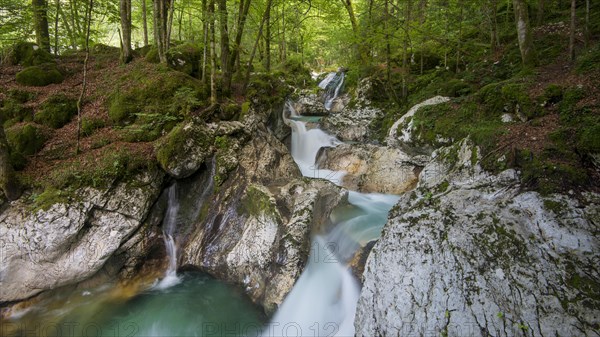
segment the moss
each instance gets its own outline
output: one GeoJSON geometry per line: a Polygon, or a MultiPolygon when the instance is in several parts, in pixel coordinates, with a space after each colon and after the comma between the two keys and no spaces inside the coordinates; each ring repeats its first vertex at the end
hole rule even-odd
{"type": "Polygon", "coordinates": [[[45,131],[35,124],[29,123],[27,124],[15,126],[6,130],[6,137],[11,150],[25,156],[33,155],[39,151],[43,146],[48,137],[45,131]]]}
{"type": "Polygon", "coordinates": [[[549,84],[544,91],[543,98],[547,103],[553,105],[558,103],[563,100],[564,93],[564,89],[562,86],[555,84],[549,84]]]}
{"type": "Polygon", "coordinates": [[[155,126],[152,124],[136,124],[138,123],[131,125],[124,128],[120,131],[120,135],[122,140],[128,142],[148,142],[156,140],[162,135],[162,126],[155,126]]]}
{"type": "Polygon", "coordinates": [[[568,122],[574,118],[573,114],[576,110],[577,103],[585,97],[585,93],[582,88],[576,87],[570,87],[565,90],[562,101],[560,102],[559,109],[560,114],[562,122],[568,122]]]}
{"type": "Polygon", "coordinates": [[[600,124],[595,124],[584,127],[576,147],[585,152],[592,153],[600,153],[600,124]]]}
{"type": "Polygon", "coordinates": [[[242,119],[247,115],[250,110],[251,106],[251,102],[245,101],[247,102],[242,103],[241,108],[240,119],[242,119]]]}
{"type": "Polygon", "coordinates": [[[14,88],[8,90],[7,94],[7,98],[16,102],[21,103],[25,103],[35,98],[36,97],[36,93],[14,88]]]}
{"type": "Polygon", "coordinates": [[[241,108],[238,104],[233,103],[231,104],[227,104],[221,105],[219,114],[218,115],[219,119],[224,120],[234,120],[238,119],[239,116],[242,109],[241,108]]]}
{"type": "Polygon", "coordinates": [[[542,155],[535,155],[530,151],[526,149],[517,151],[515,161],[515,166],[521,169],[521,180],[524,187],[538,191],[543,195],[547,195],[559,192],[563,192],[572,188],[577,188],[588,183],[589,179],[585,170],[579,166],[577,162],[571,162],[565,163],[563,158],[560,162],[556,162],[550,158],[542,155]]]}
{"type": "Polygon", "coordinates": [[[246,192],[242,198],[238,211],[244,214],[256,217],[258,217],[262,215],[269,216],[274,218],[278,217],[279,213],[274,202],[269,195],[256,186],[250,185],[246,190],[246,192]]]}
{"type": "Polygon", "coordinates": [[[41,49],[37,44],[29,42],[18,42],[12,46],[8,52],[6,57],[3,58],[3,63],[8,64],[16,65],[18,64],[27,67],[36,65],[40,65],[46,63],[53,62],[53,58],[51,54],[46,51],[41,49]]]}
{"type": "Polygon", "coordinates": [[[159,63],[160,61],[158,51],[159,50],[155,47],[151,47],[147,52],[145,55],[145,59],[147,62],[154,63],[159,63]]]}
{"type": "Polygon", "coordinates": [[[105,127],[105,123],[103,119],[92,117],[83,117],[81,120],[81,131],[82,135],[86,137],[91,135],[93,134],[95,130],[105,127]]]}
{"type": "Polygon", "coordinates": [[[70,161],[62,164],[51,172],[49,176],[43,178],[42,184],[47,188],[66,189],[64,188],[75,189],[87,186],[98,188],[105,188],[111,186],[115,181],[126,179],[136,173],[142,171],[152,169],[154,166],[153,162],[143,154],[122,146],[114,146],[110,145],[101,149],[89,152],[70,161]]]}
{"type": "Polygon", "coordinates": [[[554,214],[559,216],[563,215],[564,212],[566,208],[565,204],[561,202],[549,199],[545,199],[543,202],[544,208],[548,210],[553,212],[554,214]]]}
{"type": "Polygon", "coordinates": [[[466,96],[466,95],[470,94],[472,90],[471,86],[467,83],[461,80],[457,79],[451,79],[443,84],[441,88],[441,94],[445,96],[454,97],[466,96]]]}
{"type": "Polygon", "coordinates": [[[52,205],[62,203],[66,203],[70,201],[71,193],[64,190],[60,190],[52,187],[46,189],[41,193],[37,195],[33,195],[33,200],[34,202],[31,209],[32,212],[36,212],[38,210],[48,210],[52,205]]]}
{"type": "Polygon", "coordinates": [[[170,48],[166,54],[169,67],[175,70],[194,76],[198,75],[200,68],[200,62],[202,58],[202,51],[199,46],[190,42],[188,42],[170,48]]]}
{"type": "Polygon", "coordinates": [[[41,106],[40,110],[35,115],[34,120],[38,123],[57,129],[62,127],[71,121],[72,117],[77,113],[77,104],[76,100],[62,94],[57,94],[47,99],[41,106]]]}
{"type": "Polygon", "coordinates": [[[185,74],[156,66],[140,63],[129,73],[121,79],[107,100],[108,112],[112,121],[121,125],[133,124],[139,116],[159,116],[182,117],[189,114],[191,110],[202,104],[207,97],[206,90],[200,82],[185,74]]]}
{"type": "Polygon", "coordinates": [[[213,140],[207,131],[196,127],[190,127],[184,128],[184,125],[179,124],[166,136],[157,144],[156,157],[162,167],[169,167],[171,163],[181,156],[186,154],[181,152],[188,148],[191,142],[195,148],[209,149],[213,142],[213,140]]]}
{"type": "Polygon", "coordinates": [[[581,54],[577,59],[576,66],[575,68],[577,73],[581,74],[592,71],[600,69],[600,45],[596,45],[595,48],[589,50],[581,54]]]}
{"type": "Polygon", "coordinates": [[[527,89],[524,84],[507,84],[502,87],[502,94],[503,98],[508,106],[508,112],[520,112],[530,119],[538,116],[542,115],[543,111],[537,108],[537,105],[532,101],[527,92],[527,89]]]}
{"type": "Polygon", "coordinates": [[[7,128],[17,123],[25,121],[33,121],[33,108],[26,107],[22,104],[12,99],[9,99],[4,102],[0,108],[0,121],[4,121],[4,127],[7,128]]]}
{"type": "Polygon", "coordinates": [[[42,65],[28,67],[16,74],[16,80],[19,84],[27,86],[45,86],[50,84],[54,84],[63,83],[64,77],[54,64],[47,63],[42,65]]]}

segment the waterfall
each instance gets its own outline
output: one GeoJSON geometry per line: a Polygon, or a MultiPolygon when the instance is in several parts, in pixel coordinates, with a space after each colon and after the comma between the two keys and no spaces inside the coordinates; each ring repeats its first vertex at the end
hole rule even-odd
{"type": "Polygon", "coordinates": [[[344,83],[345,75],[345,71],[340,71],[336,72],[332,72],[325,77],[325,79],[320,82],[318,86],[325,91],[322,97],[324,105],[327,110],[331,110],[333,102],[338,96],[344,83]]]}
{"type": "Polygon", "coordinates": [[[284,119],[288,125],[292,128],[292,133],[291,150],[292,156],[299,167],[303,175],[312,178],[321,178],[329,180],[339,186],[346,172],[341,171],[335,171],[317,168],[316,161],[319,150],[324,147],[335,147],[341,143],[338,139],[317,128],[307,129],[307,123],[297,119],[299,116],[293,108],[292,104],[288,102],[285,106],[284,115],[284,119]],[[291,118],[286,118],[287,113],[291,118]]]}
{"type": "Polygon", "coordinates": [[[177,284],[181,281],[180,280],[176,273],[177,269],[177,249],[176,242],[174,238],[179,210],[179,204],[177,188],[177,182],[168,188],[168,205],[166,214],[163,223],[163,237],[166,249],[166,252],[168,260],[168,266],[163,279],[157,284],[156,288],[161,289],[165,289],[177,284]]]}
{"type": "MultiPolygon", "coordinates": [[[[360,289],[347,264],[360,247],[380,236],[381,230],[387,219],[387,213],[398,200],[397,196],[374,194],[364,194],[351,191],[348,199],[352,209],[345,208],[333,212],[332,221],[336,224],[329,232],[317,235],[313,239],[307,266],[298,280],[263,333],[264,336],[354,336],[354,320],[360,289]]],[[[319,150],[324,147],[334,147],[342,143],[338,139],[317,128],[307,129],[307,124],[294,110],[292,104],[288,102],[284,111],[284,120],[292,129],[291,154],[305,177],[325,178],[339,185],[346,172],[319,169],[316,164],[316,157],[319,150]]],[[[321,84],[327,86],[336,81],[332,73],[321,84]]],[[[344,75],[336,86],[339,90],[344,75]]]]}

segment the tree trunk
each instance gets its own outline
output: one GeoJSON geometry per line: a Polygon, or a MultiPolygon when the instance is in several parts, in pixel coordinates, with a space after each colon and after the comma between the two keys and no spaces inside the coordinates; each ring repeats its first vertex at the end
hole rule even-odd
{"type": "Polygon", "coordinates": [[[166,53],[168,49],[167,30],[168,11],[167,0],[153,0],[154,11],[153,15],[154,19],[155,30],[155,42],[158,52],[159,58],[161,63],[167,63],[166,53]]]}
{"type": "Polygon", "coordinates": [[[175,0],[170,0],[170,2],[168,5],[168,15],[166,19],[166,34],[165,45],[167,46],[167,50],[170,44],[174,15],[174,8],[175,8],[174,4],[175,0]]]}
{"type": "MultiPolygon", "coordinates": [[[[272,3],[272,0],[267,0],[266,9],[260,24],[258,33],[247,65],[246,73],[243,86],[245,90],[248,86],[252,64],[259,42],[261,39],[263,28],[265,24],[269,20],[272,3]]],[[[271,53],[267,52],[267,56],[271,53]]],[[[268,23],[267,26],[268,29],[268,23]]]]}
{"type": "Polygon", "coordinates": [[[590,0],[586,0],[585,17],[584,37],[585,45],[586,49],[589,45],[590,35],[589,27],[590,19],[590,0]]]}
{"type": "Polygon", "coordinates": [[[353,5],[351,0],[341,0],[348,13],[350,21],[352,27],[355,40],[354,42],[359,54],[359,59],[363,65],[367,65],[369,60],[368,57],[368,47],[366,43],[360,38],[360,34],[358,22],[354,10],[353,5]]]}
{"type": "Polygon", "coordinates": [[[570,24],[569,45],[569,58],[572,62],[575,58],[575,47],[576,25],[576,0],[571,0],[571,17],[570,24]]]}
{"type": "Polygon", "coordinates": [[[527,5],[524,0],[513,0],[513,4],[515,15],[519,46],[523,65],[528,66],[535,65],[536,61],[535,54],[529,21],[527,5]]]}
{"type": "Polygon", "coordinates": [[[239,65],[239,58],[242,39],[245,25],[251,2],[251,0],[241,0],[239,6],[239,14],[236,34],[233,47],[231,56],[229,62],[230,62],[229,67],[232,71],[233,74],[239,70],[234,68],[237,62],[239,65]]]}
{"type": "Polygon", "coordinates": [[[50,45],[49,28],[47,14],[47,5],[46,0],[32,0],[32,7],[34,18],[34,24],[36,36],[36,43],[44,50],[50,52],[50,45]]]}
{"type": "Polygon", "coordinates": [[[462,42],[463,22],[463,18],[464,4],[462,0],[459,0],[458,3],[459,9],[460,7],[459,13],[460,11],[459,18],[459,28],[457,45],[456,58],[455,72],[458,73],[460,72],[460,64],[461,54],[462,42]]]}
{"type": "Polygon", "coordinates": [[[132,59],[131,34],[131,0],[120,0],[120,18],[122,33],[121,63],[129,63],[132,59]]]}
{"type": "Polygon", "coordinates": [[[537,16],[536,21],[536,25],[539,26],[543,24],[544,18],[545,4],[545,0],[539,0],[538,3],[537,16]]]}
{"type": "Polygon", "coordinates": [[[72,49],[76,49],[77,48],[77,44],[74,37],[73,32],[70,26],[67,18],[64,12],[61,7],[59,7],[59,11],[64,23],[66,31],[70,41],[72,49]]]}
{"type": "Polygon", "coordinates": [[[141,0],[142,18],[143,33],[144,47],[148,46],[148,32],[147,21],[147,17],[146,0],[141,0]]]}
{"type": "Polygon", "coordinates": [[[410,25],[412,9],[412,0],[408,0],[406,4],[405,22],[404,33],[405,35],[403,43],[403,56],[402,65],[403,69],[402,84],[402,98],[406,99],[408,95],[408,90],[407,79],[410,73],[410,66],[408,60],[408,50],[410,35],[409,33],[410,29],[410,25]]]}
{"type": "Polygon", "coordinates": [[[203,53],[202,68],[202,72],[201,81],[207,84],[208,76],[206,76],[207,64],[207,59],[209,52],[209,29],[208,20],[209,18],[207,14],[208,8],[207,0],[202,0],[202,7],[203,13],[202,11],[203,31],[203,53]]]}
{"type": "Polygon", "coordinates": [[[86,21],[85,44],[85,57],[83,67],[83,75],[82,86],[79,97],[77,103],[77,135],[76,154],[80,154],[80,140],[81,136],[82,116],[82,106],[87,86],[87,68],[89,57],[89,44],[91,21],[93,5],[94,4],[93,0],[89,0],[88,7],[86,13],[86,21]]]}
{"type": "Polygon", "coordinates": [[[227,4],[227,0],[218,0],[219,19],[220,31],[220,42],[221,60],[222,82],[222,89],[225,94],[229,93],[231,85],[231,71],[229,65],[230,54],[228,24],[227,25],[228,16],[226,2],[227,4]]]}
{"type": "Polygon", "coordinates": [[[60,0],[55,0],[55,4],[56,10],[55,14],[54,31],[54,54],[57,55],[59,54],[58,36],[59,30],[58,26],[59,22],[60,2],[60,0]]]}
{"type": "MultiPolygon", "coordinates": [[[[8,200],[15,200],[19,198],[21,194],[20,186],[12,166],[9,161],[9,149],[4,130],[4,129],[0,124],[0,188],[4,193],[8,200]]],[[[0,122],[4,122],[2,119],[0,122]]]]}
{"type": "Polygon", "coordinates": [[[210,21],[209,25],[210,35],[210,46],[211,72],[210,81],[211,95],[210,99],[211,105],[217,105],[217,96],[216,75],[216,71],[217,63],[216,59],[217,57],[216,53],[215,34],[215,22],[214,18],[215,6],[215,0],[211,0],[208,9],[210,10],[208,12],[210,21]]]}
{"type": "MultiPolygon", "coordinates": [[[[271,72],[271,22],[270,18],[271,10],[271,1],[269,1],[268,5],[265,11],[265,17],[262,19],[265,20],[266,27],[265,46],[265,68],[267,72],[271,72]]],[[[256,39],[259,41],[259,38],[256,39]]],[[[262,26],[261,31],[262,33],[262,26]]]]}

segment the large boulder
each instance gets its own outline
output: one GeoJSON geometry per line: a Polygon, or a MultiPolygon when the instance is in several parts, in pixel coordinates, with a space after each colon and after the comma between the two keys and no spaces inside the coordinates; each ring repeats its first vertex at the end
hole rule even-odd
{"type": "Polygon", "coordinates": [[[163,174],[156,171],[140,174],[130,181],[120,183],[109,190],[81,189],[69,200],[52,202],[46,207],[32,211],[32,205],[26,204],[24,200],[15,201],[0,214],[0,240],[2,248],[0,259],[0,302],[22,300],[44,291],[84,281],[98,272],[113,255],[124,252],[120,248],[136,246],[130,241],[140,229],[160,191],[163,174]]]}
{"type": "Polygon", "coordinates": [[[273,312],[291,289],[304,268],[309,252],[311,231],[317,226],[327,222],[331,211],[344,197],[345,191],[326,181],[314,181],[304,179],[286,147],[269,131],[264,127],[264,121],[254,115],[245,120],[246,129],[252,130],[253,137],[240,140],[229,139],[228,144],[234,147],[238,165],[228,175],[226,179],[220,178],[218,167],[211,168],[216,186],[209,185],[204,188],[210,191],[203,204],[197,221],[183,246],[181,264],[197,267],[219,278],[242,286],[253,301],[262,306],[268,312],[273,312]]]}
{"type": "Polygon", "coordinates": [[[518,173],[511,169],[494,176],[481,170],[477,148],[464,141],[458,144],[435,151],[433,160],[421,172],[418,188],[414,192],[404,195],[391,213],[380,240],[376,244],[367,262],[364,275],[364,285],[358,305],[355,323],[357,336],[392,335],[493,336],[551,336],[596,335],[600,322],[600,277],[597,267],[600,256],[598,230],[600,219],[600,194],[582,193],[578,199],[568,195],[542,196],[535,192],[523,191],[519,185],[518,173]]]}
{"type": "Polygon", "coordinates": [[[366,193],[400,194],[410,190],[416,186],[419,172],[426,160],[411,157],[398,149],[366,144],[361,145],[355,144],[343,144],[333,148],[325,148],[321,153],[318,163],[320,168],[346,172],[342,182],[344,187],[366,193]]]}

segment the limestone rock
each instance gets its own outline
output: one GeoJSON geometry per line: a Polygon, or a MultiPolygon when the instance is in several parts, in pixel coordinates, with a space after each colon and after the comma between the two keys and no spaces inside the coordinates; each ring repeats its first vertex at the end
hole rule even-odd
{"type": "Polygon", "coordinates": [[[2,254],[0,258],[0,302],[21,300],[37,294],[43,291],[83,281],[93,275],[102,268],[105,263],[140,227],[152,204],[158,195],[162,181],[162,174],[155,172],[140,174],[132,181],[120,183],[111,190],[103,191],[91,189],[81,190],[79,197],[75,197],[68,204],[58,203],[45,210],[41,210],[31,213],[29,206],[21,200],[14,202],[0,214],[0,240],[2,248],[2,254]]]}
{"type": "MultiPolygon", "coordinates": [[[[337,113],[333,114],[324,118],[322,125],[323,129],[334,135],[339,139],[343,141],[362,142],[368,141],[372,136],[372,131],[370,127],[371,123],[376,119],[382,116],[383,112],[379,109],[373,107],[357,105],[353,107],[347,107],[337,113]]],[[[336,104],[333,105],[335,108],[336,104]]]]}
{"type": "Polygon", "coordinates": [[[372,145],[343,144],[333,148],[326,148],[319,159],[319,167],[332,170],[348,172],[344,177],[342,185],[352,190],[368,193],[400,194],[412,189],[417,184],[420,167],[411,157],[398,149],[372,145]]]}
{"type": "Polygon", "coordinates": [[[581,201],[562,194],[544,197],[534,192],[524,192],[520,189],[518,175],[511,169],[494,176],[481,170],[476,149],[464,140],[459,144],[436,151],[433,160],[422,171],[418,187],[414,192],[404,195],[391,213],[380,240],[376,244],[367,262],[364,275],[364,285],[358,305],[355,323],[357,336],[392,335],[503,336],[520,336],[524,335],[547,336],[595,335],[600,322],[599,275],[597,267],[599,260],[598,221],[600,198],[597,194],[585,193],[581,201]]]}

